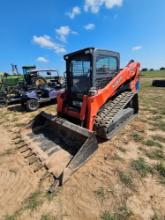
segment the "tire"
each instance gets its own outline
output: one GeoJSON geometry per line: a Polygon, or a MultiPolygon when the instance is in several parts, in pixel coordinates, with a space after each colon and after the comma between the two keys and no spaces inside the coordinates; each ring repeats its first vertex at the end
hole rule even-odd
{"type": "Polygon", "coordinates": [[[21,100],[21,105],[23,109],[26,109],[26,102],[22,101],[21,100]]]}
{"type": "Polygon", "coordinates": [[[152,82],[152,86],[157,87],[165,87],[165,80],[153,80],[152,82]]]}
{"type": "Polygon", "coordinates": [[[38,100],[34,99],[29,99],[26,103],[26,109],[29,111],[34,111],[38,109],[39,108],[39,104],[38,100]]]}

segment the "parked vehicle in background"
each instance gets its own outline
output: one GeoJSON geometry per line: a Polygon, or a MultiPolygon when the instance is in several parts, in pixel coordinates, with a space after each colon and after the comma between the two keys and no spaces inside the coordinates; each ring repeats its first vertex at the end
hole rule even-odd
{"type": "Polygon", "coordinates": [[[26,74],[27,87],[22,90],[19,91],[20,97],[20,101],[23,107],[24,107],[29,111],[34,111],[38,109],[41,103],[49,102],[56,99],[58,95],[62,92],[64,92],[64,78],[60,77],[57,70],[52,69],[42,70],[37,69],[29,71],[26,74]]]}

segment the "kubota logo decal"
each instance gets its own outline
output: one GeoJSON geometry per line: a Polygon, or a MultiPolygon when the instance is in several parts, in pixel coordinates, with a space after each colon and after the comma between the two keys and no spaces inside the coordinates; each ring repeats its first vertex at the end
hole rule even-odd
{"type": "Polygon", "coordinates": [[[119,77],[114,83],[112,86],[114,88],[118,86],[122,80],[122,77],[119,77]]]}

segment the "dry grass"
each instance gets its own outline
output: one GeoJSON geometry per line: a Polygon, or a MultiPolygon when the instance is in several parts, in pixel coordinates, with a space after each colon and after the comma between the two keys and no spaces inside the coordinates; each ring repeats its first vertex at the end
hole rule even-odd
{"type": "MultiPolygon", "coordinates": [[[[19,213],[12,214],[12,212],[5,216],[4,220],[15,220],[19,217],[26,220],[30,219],[34,219],[36,214],[40,220],[50,220],[57,219],[52,211],[55,208],[58,215],[65,206],[65,213],[70,212],[66,219],[85,219],[89,214],[89,219],[115,220],[138,219],[134,214],[134,210],[130,209],[129,205],[125,205],[130,198],[136,198],[137,203],[133,204],[135,208],[139,203],[141,208],[138,214],[140,219],[146,219],[144,215],[147,211],[147,207],[151,206],[155,215],[146,214],[148,219],[156,220],[163,219],[162,208],[161,206],[162,202],[159,190],[154,194],[150,193],[153,189],[146,184],[145,179],[151,181],[151,185],[155,183],[154,180],[158,180],[156,183],[157,188],[165,186],[165,169],[164,160],[165,126],[164,117],[165,113],[164,90],[160,88],[151,88],[151,79],[142,80],[142,89],[140,93],[140,116],[129,125],[127,126],[123,135],[126,141],[122,143],[122,135],[117,135],[117,140],[113,140],[106,142],[100,144],[99,152],[75,174],[75,176],[69,180],[67,184],[63,186],[63,193],[58,193],[48,194],[39,191],[42,187],[31,194],[27,195],[27,199],[22,203],[22,207],[18,207],[19,213]],[[143,195],[142,187],[142,181],[147,195],[152,195],[153,198],[145,200],[145,194],[143,198],[138,195],[143,195]],[[106,153],[111,153],[106,162],[103,158],[106,153]],[[43,209],[45,203],[47,207],[51,207],[51,211],[43,209]],[[111,194],[109,194],[110,185],[113,190],[111,194]],[[157,207],[152,207],[154,201],[157,207]],[[135,185],[137,191],[133,190],[135,185]],[[80,213],[75,217],[75,213],[80,213]],[[116,147],[113,147],[113,141],[116,147]],[[139,148],[142,149],[139,154],[139,148]],[[64,196],[65,192],[68,195],[64,196]]],[[[24,127],[28,121],[29,121],[42,110],[52,113],[56,112],[54,106],[40,108],[37,112],[29,113],[12,110],[1,109],[0,116],[0,121],[7,124],[11,127],[20,128],[24,127]]],[[[0,156],[11,156],[14,152],[10,149],[3,152],[0,156]]],[[[17,175],[16,171],[10,166],[9,171],[17,175]]]]}

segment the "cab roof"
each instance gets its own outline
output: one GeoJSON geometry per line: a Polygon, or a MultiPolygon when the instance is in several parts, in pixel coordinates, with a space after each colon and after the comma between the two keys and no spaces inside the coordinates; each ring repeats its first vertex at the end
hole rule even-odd
{"type": "Polygon", "coordinates": [[[73,52],[68,54],[64,55],[64,59],[67,59],[67,57],[77,56],[75,55],[80,54],[94,53],[94,52],[107,55],[109,54],[113,55],[112,54],[115,56],[119,56],[118,57],[121,55],[117,52],[108,50],[96,48],[94,47],[86,47],[88,48],[84,48],[80,50],[76,51],[73,52]]]}

